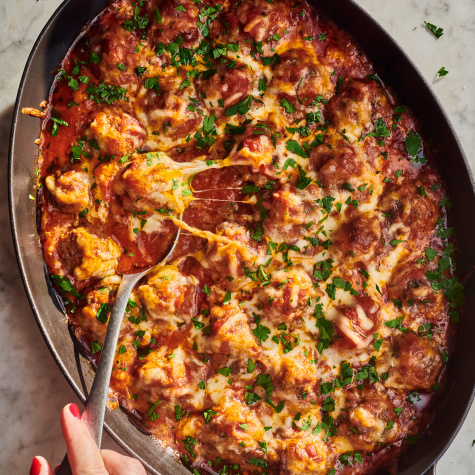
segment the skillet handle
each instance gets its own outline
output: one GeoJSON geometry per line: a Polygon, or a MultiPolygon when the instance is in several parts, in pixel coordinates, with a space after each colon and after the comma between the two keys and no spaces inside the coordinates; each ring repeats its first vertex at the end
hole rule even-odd
{"type": "Polygon", "coordinates": [[[435,464],[427,470],[424,475],[436,475],[436,464],[435,464]]]}

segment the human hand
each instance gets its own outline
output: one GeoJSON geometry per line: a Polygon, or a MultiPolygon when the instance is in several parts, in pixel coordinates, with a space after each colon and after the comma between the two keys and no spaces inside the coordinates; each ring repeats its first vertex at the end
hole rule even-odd
{"type": "MultiPolygon", "coordinates": [[[[81,415],[78,407],[74,404],[69,404],[63,408],[61,416],[61,423],[63,435],[66,442],[68,457],[73,475],[146,475],[145,470],[139,461],[110,450],[99,450],[97,446],[85,424],[81,419],[81,415]]],[[[48,462],[42,456],[38,456],[33,459],[30,475],[53,475],[53,472],[48,462]]],[[[55,470],[55,474],[59,466],[55,470]]]]}

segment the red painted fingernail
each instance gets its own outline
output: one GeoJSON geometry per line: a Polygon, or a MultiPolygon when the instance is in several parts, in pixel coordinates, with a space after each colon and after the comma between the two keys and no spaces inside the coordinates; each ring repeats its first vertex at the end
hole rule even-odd
{"type": "Polygon", "coordinates": [[[40,475],[41,469],[41,463],[37,457],[33,458],[33,459],[30,471],[30,475],[40,475]]]}
{"type": "Polygon", "coordinates": [[[78,406],[75,404],[73,403],[69,405],[69,409],[73,416],[80,420],[81,420],[81,415],[78,406]]]}

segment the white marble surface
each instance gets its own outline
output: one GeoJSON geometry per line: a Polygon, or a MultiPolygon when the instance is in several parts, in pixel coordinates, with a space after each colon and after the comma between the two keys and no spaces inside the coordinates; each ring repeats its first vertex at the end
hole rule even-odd
{"type": "MultiPolygon", "coordinates": [[[[67,402],[79,402],[57,367],[40,334],[26,298],[16,264],[9,227],[6,178],[9,130],[16,92],[25,62],[36,37],[56,7],[60,4],[60,0],[0,0],[0,230],[0,353],[2,362],[0,371],[0,474],[27,474],[33,456],[40,453],[56,464],[62,458],[64,451],[59,422],[60,410],[67,402]]],[[[472,167],[475,172],[475,105],[475,59],[472,54],[475,41],[475,0],[356,0],[359,4],[372,14],[399,42],[432,85],[457,130],[472,167]],[[444,28],[444,35],[438,40],[423,26],[424,19],[444,28]],[[443,65],[449,72],[449,76],[436,80],[436,73],[443,65]]],[[[475,473],[475,448],[471,448],[475,435],[475,410],[474,406],[457,438],[438,465],[438,474],[470,475],[475,473]]],[[[116,448],[116,444],[106,435],[105,447],[116,448]]]]}

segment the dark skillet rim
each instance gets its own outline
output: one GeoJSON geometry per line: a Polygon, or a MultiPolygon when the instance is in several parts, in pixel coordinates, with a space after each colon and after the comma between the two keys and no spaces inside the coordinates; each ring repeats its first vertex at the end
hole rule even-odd
{"type": "MultiPolygon", "coordinates": [[[[16,224],[16,217],[13,204],[14,198],[14,180],[13,173],[14,145],[18,118],[21,113],[20,108],[20,101],[32,60],[40,42],[52,24],[63,11],[71,0],[63,0],[48,20],[38,36],[31,50],[25,65],[19,85],[14,108],[9,144],[8,169],[8,198],[11,229],[16,258],[20,269],[20,274],[26,294],[41,333],[57,365],[73,390],[82,402],[85,403],[85,396],[82,390],[74,381],[58,355],[55,346],[47,335],[25,273],[25,265],[19,249],[19,239],[16,224]]],[[[434,103],[437,107],[439,114],[443,118],[455,141],[459,152],[462,158],[466,174],[469,179],[472,189],[475,193],[475,181],[471,169],[459,138],[451,122],[440,101],[429,83],[410,57],[406,53],[393,37],[372,15],[353,0],[346,0],[363,15],[367,17],[373,25],[379,27],[379,34],[383,34],[390,42],[393,48],[399,52],[413,69],[415,74],[420,78],[434,103]]],[[[449,448],[465,421],[475,396],[475,384],[468,402],[455,428],[443,448],[432,460],[423,473],[435,465],[449,448]]],[[[157,470],[135,453],[133,449],[106,423],[104,425],[107,432],[121,448],[141,461],[148,471],[160,475],[157,470]]],[[[339,24],[338,18],[335,16],[335,24],[339,24]]],[[[354,35],[355,40],[358,44],[358,37],[354,35]]],[[[312,0],[308,0],[309,4],[313,6],[312,0]]],[[[322,12],[326,9],[318,7],[322,12]]],[[[376,70],[379,65],[375,63],[376,70]]]]}

